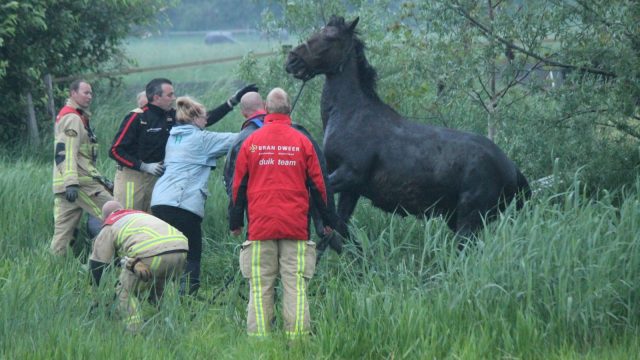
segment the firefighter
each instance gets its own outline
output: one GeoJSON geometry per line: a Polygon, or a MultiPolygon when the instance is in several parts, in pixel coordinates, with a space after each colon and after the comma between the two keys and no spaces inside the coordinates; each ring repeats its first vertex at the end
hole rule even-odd
{"type": "MultiPolygon", "coordinates": [[[[117,163],[115,182],[114,196],[125,208],[150,211],[150,204],[153,188],[158,177],[164,173],[164,165],[165,147],[172,127],[175,121],[175,110],[172,106],[176,98],[172,82],[164,78],[157,78],[150,81],[146,86],[146,94],[148,102],[140,111],[133,111],[126,115],[119,129],[114,138],[109,154],[117,163]]],[[[252,84],[241,88],[224,103],[207,113],[207,127],[220,120],[232,110],[246,92],[258,90],[256,86],[252,84]]]]}
{"type": "Polygon", "coordinates": [[[121,204],[116,201],[109,201],[104,206],[102,210],[104,220],[103,227],[95,241],[89,263],[95,287],[99,285],[104,268],[108,265],[116,254],[121,260],[122,268],[116,290],[119,303],[118,307],[125,317],[125,322],[128,330],[134,332],[138,331],[142,324],[139,295],[149,293],[149,299],[153,302],[159,301],[162,296],[166,281],[181,273],[186,257],[188,249],[188,243],[186,237],[175,228],[163,221],[149,214],[137,210],[123,209],[121,204]]]}
{"type": "Polygon", "coordinates": [[[113,186],[111,182],[101,175],[95,167],[95,163],[97,155],[97,141],[89,121],[90,115],[88,109],[92,99],[92,89],[90,84],[83,80],[75,80],[70,86],[70,96],[56,118],[55,125],[53,180],[54,204],[54,233],[50,248],[52,253],[56,255],[64,255],[73,238],[75,229],[80,221],[83,210],[96,217],[101,218],[101,208],[107,201],[112,200],[110,193],[113,186]]]}
{"type": "Polygon", "coordinates": [[[319,159],[310,140],[304,135],[292,127],[289,115],[291,108],[286,91],[276,87],[268,94],[266,103],[267,113],[263,127],[249,135],[242,144],[237,159],[232,185],[232,194],[229,207],[230,229],[233,235],[240,235],[243,226],[245,210],[248,221],[247,241],[242,244],[239,261],[242,275],[249,280],[250,296],[247,311],[247,331],[250,336],[264,337],[269,335],[271,322],[274,316],[274,295],[276,278],[279,273],[283,286],[283,316],[286,335],[293,338],[310,333],[309,308],[306,293],[307,281],[312,277],[315,270],[316,252],[315,243],[309,240],[309,203],[312,196],[325,225],[324,231],[328,236],[333,230],[335,219],[329,210],[326,186],[323,178],[319,159]]]}

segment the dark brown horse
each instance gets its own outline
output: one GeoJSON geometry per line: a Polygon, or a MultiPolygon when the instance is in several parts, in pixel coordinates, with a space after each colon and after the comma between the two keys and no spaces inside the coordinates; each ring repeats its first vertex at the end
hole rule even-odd
{"type": "MultiPolygon", "coordinates": [[[[286,71],[305,81],[321,73],[326,76],[321,102],[321,111],[324,133],[324,152],[330,174],[329,182],[334,192],[339,193],[338,214],[345,224],[352,214],[359,198],[363,196],[371,200],[373,205],[388,212],[421,215],[444,215],[452,231],[466,235],[482,227],[484,217],[494,215],[521,192],[527,197],[530,192],[528,182],[512,161],[492,142],[484,136],[445,128],[414,123],[405,119],[389,106],[382,102],[375,91],[376,73],[365,57],[363,43],[356,35],[355,29],[359,19],[346,23],[343,18],[334,16],[326,26],[291,51],[286,62],[286,71]]],[[[522,206],[522,198],[518,197],[518,205],[522,206]]]]}

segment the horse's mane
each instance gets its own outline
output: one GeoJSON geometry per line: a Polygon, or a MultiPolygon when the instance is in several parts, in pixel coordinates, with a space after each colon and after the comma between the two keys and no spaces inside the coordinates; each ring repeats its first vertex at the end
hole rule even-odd
{"type": "MultiPolygon", "coordinates": [[[[359,32],[355,29],[352,34],[353,46],[354,47],[357,64],[358,72],[358,77],[362,86],[362,90],[366,95],[375,100],[380,100],[376,92],[377,72],[367,61],[364,51],[367,47],[362,40],[358,38],[359,32]]],[[[343,33],[349,32],[347,26],[343,17],[332,16],[327,25],[336,27],[343,33]]]]}

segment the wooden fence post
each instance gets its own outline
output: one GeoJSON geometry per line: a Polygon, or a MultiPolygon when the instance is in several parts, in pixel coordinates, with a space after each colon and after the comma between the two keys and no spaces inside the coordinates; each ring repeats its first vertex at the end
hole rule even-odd
{"type": "Polygon", "coordinates": [[[54,100],[53,86],[52,84],[53,82],[51,74],[46,74],[44,77],[45,85],[47,93],[48,101],[48,110],[53,121],[52,123],[55,123],[56,112],[54,100]]]}
{"type": "Polygon", "coordinates": [[[37,147],[39,144],[39,133],[35,113],[32,96],[32,95],[29,91],[26,95],[27,103],[27,128],[28,132],[29,144],[33,147],[37,147]]]}

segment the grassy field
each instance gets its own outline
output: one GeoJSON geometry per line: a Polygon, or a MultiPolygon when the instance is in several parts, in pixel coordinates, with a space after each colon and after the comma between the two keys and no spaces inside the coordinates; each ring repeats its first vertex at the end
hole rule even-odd
{"type": "MultiPolygon", "coordinates": [[[[290,344],[280,331],[263,342],[248,338],[244,332],[247,283],[238,276],[238,239],[227,235],[226,198],[218,169],[212,175],[204,225],[203,284],[198,299],[182,300],[171,285],[160,309],[145,307],[146,323],[140,335],[128,335],[113,310],[113,286],[117,272],[108,271],[100,289],[92,289],[82,261],[72,256],[59,260],[46,253],[53,228],[50,160],[27,155],[18,159],[0,154],[0,230],[0,359],[106,359],[113,358],[178,359],[223,358],[420,359],[439,358],[472,359],[635,359],[640,352],[640,296],[638,285],[640,270],[640,180],[619,199],[606,194],[596,201],[583,196],[577,181],[566,190],[541,192],[520,211],[509,210],[477,236],[476,245],[458,254],[453,236],[440,219],[424,220],[385,215],[363,200],[358,207],[351,227],[353,238],[362,243],[362,254],[349,243],[343,255],[325,254],[309,287],[314,337],[290,344]],[[94,299],[101,305],[90,310],[94,299]],[[229,288],[222,287],[231,278],[229,288]]],[[[97,166],[111,177],[115,167],[104,151],[123,115],[133,106],[135,90],[154,74],[138,75],[126,79],[123,89],[100,88],[94,104],[94,121],[103,150],[97,166]]],[[[183,83],[210,77],[233,82],[233,65],[194,76],[189,69],[167,76],[183,83]]],[[[208,105],[220,103],[229,96],[232,86],[189,88],[208,105]]],[[[167,44],[150,39],[130,43],[142,55],[167,44]]],[[[172,44],[177,54],[202,51],[216,52],[216,48],[199,49],[195,44],[172,44]]],[[[214,130],[237,130],[240,116],[234,112],[214,130]]],[[[80,231],[76,251],[83,252],[84,231],[80,231]]],[[[141,66],[149,65],[152,57],[137,56],[141,66]]],[[[176,55],[177,62],[194,60],[176,55]]]]}

